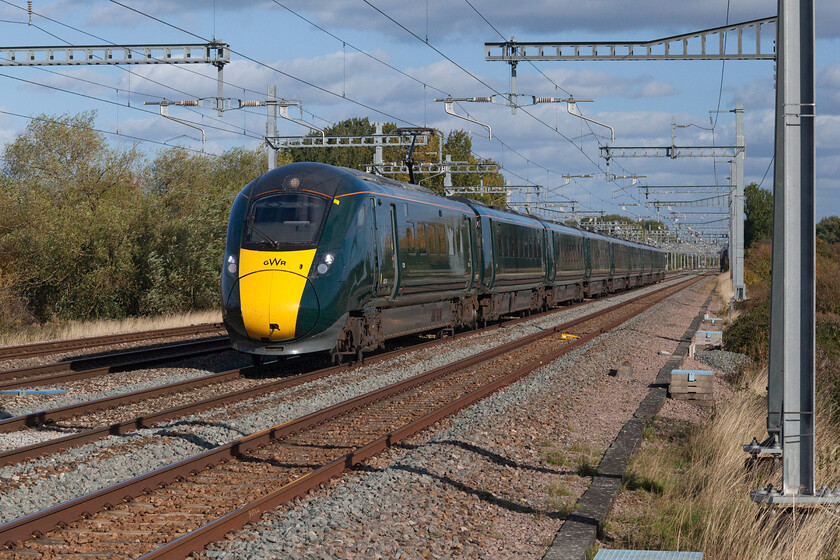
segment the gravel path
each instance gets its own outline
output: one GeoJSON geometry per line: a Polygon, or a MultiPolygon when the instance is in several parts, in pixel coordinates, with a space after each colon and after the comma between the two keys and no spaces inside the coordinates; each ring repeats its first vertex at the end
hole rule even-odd
{"type": "Polygon", "coordinates": [[[204,557],[217,559],[248,558],[539,558],[545,553],[564,516],[590,482],[584,467],[596,464],[625,421],[630,417],[668,356],[659,352],[672,352],[712,288],[705,282],[652,309],[621,328],[599,338],[441,424],[435,432],[426,432],[367,463],[358,473],[350,474],[288,507],[266,514],[259,523],[250,525],[205,552],[204,557]],[[629,360],[633,371],[621,378],[610,373],[629,360]]]}

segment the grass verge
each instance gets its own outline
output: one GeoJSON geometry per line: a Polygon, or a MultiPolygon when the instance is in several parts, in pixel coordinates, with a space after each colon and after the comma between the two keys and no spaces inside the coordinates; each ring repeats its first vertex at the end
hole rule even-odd
{"type": "Polygon", "coordinates": [[[60,339],[71,339],[176,327],[212,322],[221,322],[221,311],[204,311],[165,316],[128,318],[119,320],[102,320],[87,322],[56,322],[28,328],[0,336],[0,345],[5,346],[60,339]]]}
{"type": "MultiPolygon", "coordinates": [[[[791,558],[799,560],[840,559],[840,516],[827,509],[775,511],[752,502],[748,493],[769,482],[779,488],[781,484],[781,466],[765,463],[747,466],[741,446],[764,432],[766,368],[745,373],[743,387],[710,418],[696,423],[659,417],[652,425],[653,435],[645,438],[642,449],[631,461],[615,513],[604,526],[603,543],[611,549],[702,551],[705,560],[791,558]]],[[[834,487],[840,481],[840,439],[835,429],[828,425],[830,415],[824,408],[818,415],[817,481],[834,487]]]]}

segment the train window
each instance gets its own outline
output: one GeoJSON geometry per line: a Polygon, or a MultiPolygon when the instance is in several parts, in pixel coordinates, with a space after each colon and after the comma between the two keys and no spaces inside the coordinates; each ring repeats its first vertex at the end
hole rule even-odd
{"type": "Polygon", "coordinates": [[[436,226],[438,238],[438,248],[440,254],[445,254],[449,253],[447,246],[447,241],[445,229],[442,225],[436,226]]]}
{"type": "Polygon", "coordinates": [[[434,224],[428,224],[426,227],[427,240],[428,254],[438,254],[437,241],[437,236],[434,224]]]}
{"type": "Polygon", "coordinates": [[[427,253],[426,240],[426,229],[425,224],[417,224],[417,235],[418,249],[420,254],[424,255],[427,253]]]}
{"type": "Polygon", "coordinates": [[[447,226],[446,228],[447,244],[449,255],[452,256],[455,254],[455,238],[454,231],[452,227],[447,226]]]}
{"type": "Polygon", "coordinates": [[[404,242],[406,249],[409,254],[414,255],[415,253],[415,245],[413,227],[413,223],[408,223],[405,228],[405,242],[404,242]]]}
{"type": "Polygon", "coordinates": [[[286,246],[314,245],[317,241],[321,226],[327,213],[329,200],[325,198],[299,193],[282,193],[269,196],[263,196],[253,201],[249,209],[244,233],[243,248],[270,248],[276,250],[286,246]]]}

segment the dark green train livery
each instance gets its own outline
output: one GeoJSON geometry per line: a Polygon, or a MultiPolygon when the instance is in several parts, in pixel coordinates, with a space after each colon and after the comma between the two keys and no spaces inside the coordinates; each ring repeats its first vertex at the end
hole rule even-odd
{"type": "Polygon", "coordinates": [[[224,321],[235,348],[261,359],[265,355],[285,355],[329,351],[335,360],[380,348],[385,340],[408,334],[474,327],[509,313],[532,311],[660,281],[664,276],[666,253],[655,248],[586,232],[526,215],[491,208],[471,200],[442,197],[427,189],[352,170],[313,163],[298,163],[274,169],[248,184],[235,200],[230,217],[222,282],[224,321]]]}

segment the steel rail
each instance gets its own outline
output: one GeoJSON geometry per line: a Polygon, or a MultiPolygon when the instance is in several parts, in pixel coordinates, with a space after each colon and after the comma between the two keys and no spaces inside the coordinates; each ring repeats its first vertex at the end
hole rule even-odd
{"type": "MultiPolygon", "coordinates": [[[[514,371],[433,411],[337,459],[250,503],[140,557],[140,560],[170,560],[183,558],[191,553],[200,551],[209,543],[221,540],[230,532],[239,529],[273,509],[305,494],[368,459],[380,453],[466,407],[479,401],[502,388],[515,382],[550,362],[625,322],[635,314],[618,318],[599,331],[583,335],[580,339],[572,340],[563,346],[540,356],[514,371]]],[[[604,310],[608,312],[654,294],[661,295],[674,285],[604,310]]],[[[683,288],[690,280],[677,284],[682,287],[657,299],[654,304],[664,300],[683,288]]],[[[601,312],[588,316],[584,320],[590,320],[605,313],[601,312]]],[[[543,333],[536,333],[535,337],[544,338],[543,333]]],[[[572,323],[579,324],[584,321],[577,320],[572,323]]],[[[556,328],[551,334],[559,332],[556,328]]]]}
{"type": "MultiPolygon", "coordinates": [[[[74,447],[112,435],[123,434],[138,429],[151,427],[156,423],[213,407],[254,397],[271,391],[284,389],[350,369],[359,363],[334,366],[298,375],[291,378],[198,401],[72,434],[23,447],[0,452],[0,465],[6,465],[74,447]]],[[[152,388],[36,412],[0,420],[0,433],[6,433],[30,427],[34,427],[57,422],[77,415],[98,411],[223,382],[247,376],[253,373],[269,371],[276,368],[276,364],[271,363],[259,368],[251,366],[218,373],[187,381],[174,383],[152,388]]],[[[369,364],[391,359],[402,354],[461,339],[478,333],[507,327],[524,321],[531,320],[585,304],[577,304],[526,317],[513,319],[481,329],[458,333],[453,337],[431,341],[392,351],[367,357],[363,363],[369,364]]]]}
{"type": "Polygon", "coordinates": [[[0,360],[27,358],[70,351],[124,343],[196,335],[219,333],[224,332],[225,328],[222,323],[206,323],[192,326],[141,331],[120,334],[42,342],[0,347],[0,360]]]}
{"type": "Polygon", "coordinates": [[[162,362],[231,349],[229,337],[223,336],[195,341],[174,343],[151,348],[138,349],[116,353],[111,353],[89,358],[75,359],[37,366],[0,371],[0,389],[12,389],[25,387],[40,386],[69,381],[162,362]]]}
{"type": "MultiPolygon", "coordinates": [[[[687,283],[698,282],[701,278],[692,278],[671,286],[632,299],[558,326],[505,344],[487,351],[337,404],[204,452],[118,484],[10,522],[0,526],[0,543],[11,545],[34,534],[42,534],[60,524],[67,523],[165,484],[185,475],[236,457],[243,453],[270,442],[307,429],[353,410],[426,383],[449,373],[458,371],[563,331],[646,298],[662,300],[684,288],[687,283]]],[[[597,336],[601,333],[594,332],[578,340],[570,341],[561,348],[534,360],[531,364],[541,365],[563,350],[567,351],[597,336]]],[[[637,311],[613,321],[617,325],[636,315],[637,311]]],[[[517,372],[526,375],[521,367],[517,372]]]]}

